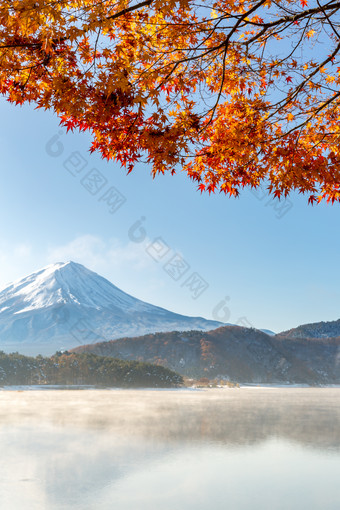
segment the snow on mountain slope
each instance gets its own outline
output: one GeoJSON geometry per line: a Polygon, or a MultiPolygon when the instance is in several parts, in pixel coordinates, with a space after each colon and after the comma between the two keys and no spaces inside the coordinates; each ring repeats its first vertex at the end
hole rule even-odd
{"type": "Polygon", "coordinates": [[[267,329],[260,329],[260,331],[270,336],[274,336],[277,334],[271,330],[267,329]]]}
{"type": "Polygon", "coordinates": [[[136,299],[120,290],[107,280],[79,264],[71,262],[50,265],[0,290],[0,313],[4,303],[14,313],[18,313],[45,308],[50,306],[70,303],[96,309],[116,307],[125,311],[133,309],[138,310],[150,310],[152,306],[136,299]]]}
{"type": "Polygon", "coordinates": [[[101,340],[110,340],[125,336],[134,336],[161,331],[186,330],[198,329],[205,331],[221,326],[220,322],[206,320],[200,317],[189,317],[177,314],[139,300],[125,293],[101,276],[74,262],[51,264],[50,265],[26,277],[0,289],[0,349],[7,351],[17,350],[29,354],[50,354],[62,348],[68,348],[101,340]]]}

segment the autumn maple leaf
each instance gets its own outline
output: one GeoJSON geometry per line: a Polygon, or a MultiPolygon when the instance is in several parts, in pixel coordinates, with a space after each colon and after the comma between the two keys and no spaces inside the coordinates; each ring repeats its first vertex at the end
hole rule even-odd
{"type": "Polygon", "coordinates": [[[339,9],[336,3],[319,0],[309,7],[307,0],[288,3],[284,0],[254,3],[250,0],[214,0],[199,7],[190,0],[141,0],[121,2],[94,2],[90,0],[66,0],[55,2],[22,0],[1,3],[0,50],[0,92],[13,104],[33,103],[39,108],[53,111],[68,131],[86,131],[92,137],[90,152],[97,151],[104,159],[117,161],[127,174],[133,170],[138,162],[147,162],[153,177],[181,169],[197,184],[200,192],[222,192],[235,197],[245,188],[255,188],[266,183],[269,194],[281,198],[296,190],[321,200],[340,201],[340,147],[339,143],[340,73],[337,67],[340,56],[340,46],[335,30],[338,23],[339,9]]]}

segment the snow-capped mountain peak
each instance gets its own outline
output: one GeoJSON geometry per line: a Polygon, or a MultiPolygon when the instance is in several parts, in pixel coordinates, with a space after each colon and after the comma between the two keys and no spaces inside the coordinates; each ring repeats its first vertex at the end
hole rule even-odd
{"type": "Polygon", "coordinates": [[[135,307],[139,309],[142,302],[123,292],[107,280],[78,263],[70,261],[65,263],[59,262],[48,266],[20,280],[14,282],[0,291],[0,312],[5,302],[8,309],[13,307],[12,312],[16,314],[68,303],[97,309],[115,306],[125,311],[135,307]]]}
{"type": "MultiPolygon", "coordinates": [[[[0,351],[7,344],[21,352],[30,350],[22,347],[39,344],[38,353],[52,353],[63,346],[67,348],[84,343],[89,343],[90,338],[110,340],[126,336],[134,336],[161,331],[201,329],[207,330],[219,327],[222,323],[207,320],[200,317],[187,317],[141,301],[122,291],[106,279],[80,264],[70,261],[52,264],[37,271],[0,289],[0,351]]],[[[31,349],[29,353],[34,353],[35,349],[31,349]]]]}

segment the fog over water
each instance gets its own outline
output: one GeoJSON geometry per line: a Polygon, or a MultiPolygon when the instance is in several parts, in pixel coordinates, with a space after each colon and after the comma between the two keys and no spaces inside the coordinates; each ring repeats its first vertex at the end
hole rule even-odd
{"type": "Polygon", "coordinates": [[[309,510],[340,510],[340,388],[236,388],[200,390],[164,390],[0,391],[0,494],[1,510],[68,510],[127,509],[146,510],[292,510],[305,508],[309,510]]]}

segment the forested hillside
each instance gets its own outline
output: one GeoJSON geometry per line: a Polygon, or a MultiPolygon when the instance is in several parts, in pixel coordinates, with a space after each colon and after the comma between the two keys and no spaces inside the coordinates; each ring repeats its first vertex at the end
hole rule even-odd
{"type": "Polygon", "coordinates": [[[164,367],[136,361],[124,361],[110,357],[104,357],[89,353],[80,354],[70,353],[57,353],[49,358],[38,356],[34,358],[15,353],[7,355],[0,350],[0,385],[37,385],[41,384],[84,385],[95,385],[115,387],[171,387],[181,385],[183,381],[181,376],[164,367]]]}
{"type": "Polygon", "coordinates": [[[184,332],[158,333],[135,338],[124,338],[109,342],[102,342],[76,348],[74,352],[83,353],[87,352],[105,356],[111,356],[126,360],[136,360],[159,364],[188,377],[207,377],[211,379],[222,377],[232,381],[247,383],[288,383],[321,384],[340,383],[340,338],[287,338],[279,336],[270,336],[258,330],[236,326],[226,326],[207,332],[198,331],[184,332]]]}

